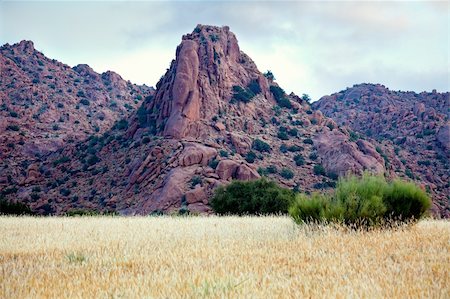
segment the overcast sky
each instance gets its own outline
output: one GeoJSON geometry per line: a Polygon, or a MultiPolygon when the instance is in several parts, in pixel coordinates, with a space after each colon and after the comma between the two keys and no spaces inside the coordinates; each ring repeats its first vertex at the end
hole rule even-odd
{"type": "Polygon", "coordinates": [[[316,1],[229,2],[215,1],[159,1],[135,2],[115,1],[89,2],[44,2],[2,1],[0,5],[0,42],[12,44],[24,39],[33,40],[36,48],[49,57],[73,66],[80,63],[87,63],[98,72],[113,70],[132,82],[154,86],[174,58],[176,46],[180,43],[182,34],[192,32],[197,24],[228,25],[237,36],[241,49],[253,59],[261,71],[272,70],[278,82],[287,92],[308,93],[314,100],[358,83],[381,83],[394,90],[411,90],[419,92],[425,90],[449,91],[449,57],[449,5],[447,1],[427,2],[404,2],[386,1],[382,2],[316,1]]]}

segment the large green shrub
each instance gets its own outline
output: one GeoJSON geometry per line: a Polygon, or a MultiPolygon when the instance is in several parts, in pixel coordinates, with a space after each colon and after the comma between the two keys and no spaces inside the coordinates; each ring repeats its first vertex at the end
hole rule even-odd
{"type": "Polygon", "coordinates": [[[251,181],[234,181],[228,185],[219,187],[216,191],[210,202],[213,209],[217,214],[235,214],[239,215],[250,214],[255,214],[257,215],[264,214],[287,213],[288,208],[294,197],[294,193],[290,190],[279,186],[274,182],[262,178],[262,179],[251,181]]]}
{"type": "Polygon", "coordinates": [[[298,194],[289,209],[289,213],[297,223],[314,221],[317,222],[337,222],[359,226],[367,226],[378,225],[392,221],[408,221],[420,219],[430,207],[431,203],[430,199],[424,191],[414,184],[398,180],[389,183],[381,176],[376,176],[368,174],[364,174],[361,178],[351,176],[340,179],[334,193],[322,195],[316,193],[312,195],[298,194]]]}
{"type": "Polygon", "coordinates": [[[16,202],[10,201],[5,199],[0,196],[0,215],[30,215],[34,214],[28,205],[25,204],[20,202],[16,202]]]}
{"type": "Polygon", "coordinates": [[[418,219],[431,207],[431,202],[428,196],[424,191],[414,184],[410,182],[406,182],[399,180],[394,180],[385,191],[383,199],[388,211],[389,216],[396,218],[411,218],[418,219]]]}

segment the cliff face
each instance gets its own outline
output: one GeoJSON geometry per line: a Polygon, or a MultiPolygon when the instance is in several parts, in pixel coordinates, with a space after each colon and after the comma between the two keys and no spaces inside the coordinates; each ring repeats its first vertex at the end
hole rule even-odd
{"type": "Polygon", "coordinates": [[[35,167],[44,170],[39,179],[19,186],[15,195],[41,213],[61,213],[76,208],[88,208],[117,211],[124,214],[146,214],[157,211],[169,211],[188,210],[194,212],[210,212],[208,202],[215,188],[234,179],[249,180],[265,175],[286,187],[307,191],[329,188],[335,184],[337,176],[350,172],[360,173],[365,170],[380,173],[385,172],[385,163],[371,142],[359,143],[350,142],[347,130],[338,127],[334,121],[311,109],[310,105],[293,94],[288,95],[273,80],[270,74],[262,74],[251,59],[240,50],[235,35],[226,27],[198,25],[192,33],[184,36],[176,51],[176,58],[167,72],[158,83],[154,97],[146,100],[126,122],[121,122],[112,129],[87,141],[67,146],[58,152],[50,155],[35,167]],[[36,185],[43,191],[36,194],[36,185]]]}
{"type": "Polygon", "coordinates": [[[89,135],[103,133],[110,129],[117,120],[127,117],[139,104],[143,98],[153,93],[150,87],[134,85],[124,80],[115,72],[96,73],[87,65],[78,65],[72,68],[64,64],[46,57],[34,48],[32,41],[23,41],[14,45],[3,45],[0,50],[0,187],[23,181],[30,165],[36,160],[63,147],[64,145],[86,139],[89,135]]]}
{"type": "Polygon", "coordinates": [[[449,98],[449,93],[426,92],[418,93],[410,92],[392,91],[381,85],[369,84],[360,84],[329,96],[325,96],[313,104],[313,108],[321,111],[340,125],[346,126],[361,136],[373,140],[372,142],[384,145],[387,151],[391,153],[391,162],[397,175],[412,179],[423,185],[433,195],[435,211],[446,217],[450,217],[449,198],[449,166],[450,128],[448,116],[449,98]]]}

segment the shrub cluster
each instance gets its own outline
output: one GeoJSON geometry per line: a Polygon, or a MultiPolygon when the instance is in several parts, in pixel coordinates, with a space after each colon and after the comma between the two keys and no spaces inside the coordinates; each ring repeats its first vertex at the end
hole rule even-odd
{"type": "Polygon", "coordinates": [[[23,203],[19,202],[8,201],[0,196],[0,215],[30,215],[34,214],[31,210],[29,206],[23,203]]]}
{"type": "Polygon", "coordinates": [[[271,152],[271,148],[269,144],[259,139],[255,139],[252,144],[252,149],[253,149],[260,152],[271,152]]]}
{"type": "Polygon", "coordinates": [[[287,99],[285,95],[285,91],[280,87],[279,86],[271,85],[270,88],[270,90],[274,97],[280,107],[285,108],[291,109],[293,107],[292,106],[291,102],[287,99]]]}
{"type": "Polygon", "coordinates": [[[311,195],[301,194],[297,194],[295,200],[289,209],[289,213],[297,223],[310,222],[338,222],[350,225],[363,226],[379,225],[391,221],[408,221],[420,219],[430,207],[431,203],[430,199],[424,191],[412,183],[396,180],[389,183],[381,176],[377,176],[365,174],[361,178],[350,176],[339,180],[336,190],[333,194],[326,195],[315,193],[311,195]]]}
{"type": "Polygon", "coordinates": [[[210,202],[213,209],[217,214],[235,214],[239,215],[252,214],[266,214],[287,213],[289,206],[294,198],[294,193],[290,190],[279,186],[274,182],[264,178],[252,181],[234,181],[228,185],[219,187],[210,202]]]}
{"type": "Polygon", "coordinates": [[[233,86],[233,95],[232,100],[235,101],[247,103],[250,102],[253,97],[257,94],[261,93],[261,88],[258,81],[253,79],[245,89],[240,86],[233,86]]]}

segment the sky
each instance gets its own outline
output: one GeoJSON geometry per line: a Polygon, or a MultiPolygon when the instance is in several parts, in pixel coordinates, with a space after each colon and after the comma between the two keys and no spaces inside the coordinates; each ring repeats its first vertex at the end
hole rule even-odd
{"type": "Polygon", "coordinates": [[[24,39],[33,41],[36,49],[44,53],[47,57],[56,59],[71,66],[83,63],[89,64],[97,73],[112,70],[134,83],[154,86],[175,57],[175,50],[183,34],[192,32],[197,24],[228,25],[238,38],[240,48],[254,60],[260,71],[272,70],[280,86],[299,95],[307,92],[314,100],[360,83],[380,83],[393,90],[417,91],[449,91],[450,60],[449,55],[450,23],[449,1],[237,1],[65,1],[5,1],[0,1],[0,44],[16,43],[24,39]]]}

